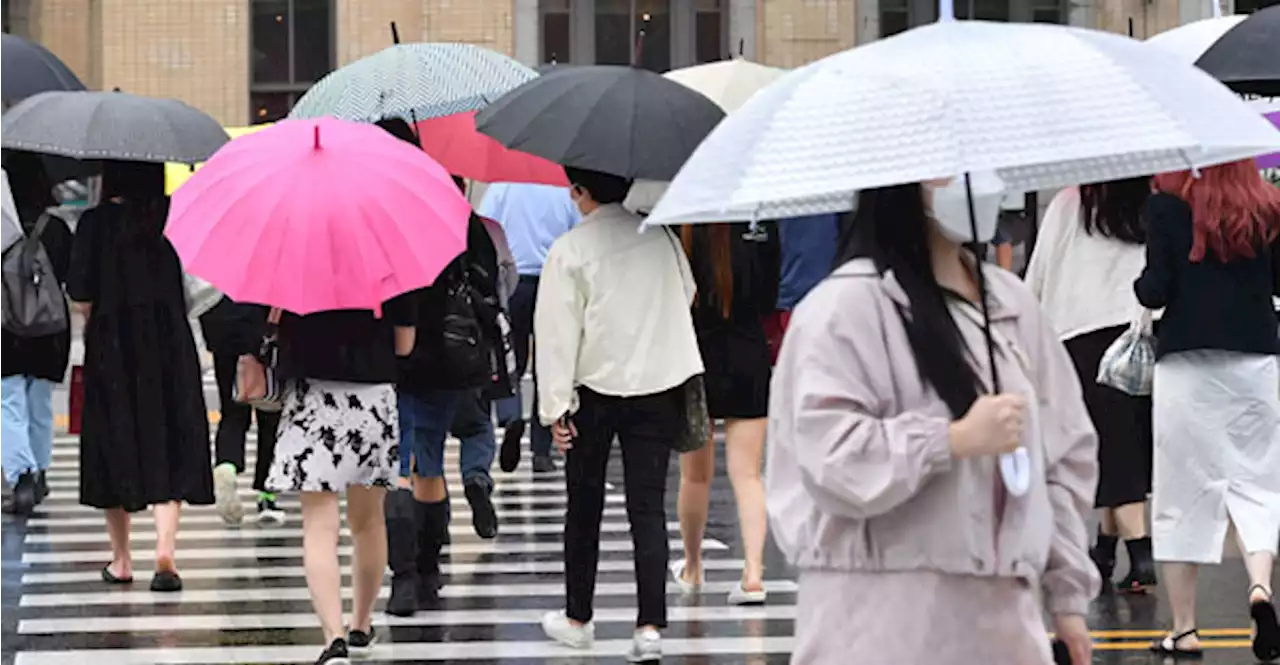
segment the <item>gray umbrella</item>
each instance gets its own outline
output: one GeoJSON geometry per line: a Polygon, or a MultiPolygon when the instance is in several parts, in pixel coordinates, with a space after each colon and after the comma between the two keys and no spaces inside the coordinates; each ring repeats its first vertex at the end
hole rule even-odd
{"type": "Polygon", "coordinates": [[[5,148],[69,157],[82,160],[106,160],[195,163],[205,161],[230,138],[212,117],[180,101],[139,96],[121,92],[45,92],[28,98],[5,112],[0,123],[0,144],[5,148]]]}
{"type": "Polygon", "coordinates": [[[85,86],[67,66],[43,46],[14,35],[5,33],[2,37],[0,49],[3,76],[0,85],[0,96],[5,104],[12,104],[40,92],[55,90],[84,90],[85,86]]]}
{"type": "Polygon", "coordinates": [[[719,106],[698,92],[647,70],[620,66],[584,66],[555,68],[499,98],[476,116],[476,128],[509,148],[533,154],[565,166],[587,169],[635,179],[670,181],[706,135],[718,124],[725,114],[719,106]]]}

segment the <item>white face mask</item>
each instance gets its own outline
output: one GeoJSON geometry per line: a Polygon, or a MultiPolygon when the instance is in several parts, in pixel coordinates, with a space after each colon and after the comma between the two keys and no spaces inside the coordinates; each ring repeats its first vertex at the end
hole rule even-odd
{"type": "Polygon", "coordinates": [[[964,175],[955,177],[946,185],[932,189],[932,204],[930,213],[943,236],[955,243],[987,242],[995,237],[1001,202],[1006,194],[1005,183],[993,172],[977,172],[970,174],[969,185],[972,192],[974,217],[978,237],[973,237],[973,228],[970,221],[969,202],[964,175]]]}

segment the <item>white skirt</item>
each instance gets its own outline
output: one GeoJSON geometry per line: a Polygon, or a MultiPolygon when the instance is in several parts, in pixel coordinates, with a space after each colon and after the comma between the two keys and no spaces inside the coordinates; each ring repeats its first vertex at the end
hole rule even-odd
{"type": "Polygon", "coordinates": [[[392,486],[399,472],[398,413],[394,387],[389,384],[363,384],[303,379],[290,382],[286,389],[274,455],[266,485],[271,491],[343,492],[349,486],[392,486]]]}
{"type": "Polygon", "coordinates": [[[1154,444],[1153,481],[1153,526],[1154,558],[1160,561],[1212,564],[1220,563],[1229,523],[1233,524],[1247,552],[1276,551],[1280,530],[1280,368],[1276,357],[1211,350],[1169,354],[1156,363],[1153,392],[1154,444]]]}

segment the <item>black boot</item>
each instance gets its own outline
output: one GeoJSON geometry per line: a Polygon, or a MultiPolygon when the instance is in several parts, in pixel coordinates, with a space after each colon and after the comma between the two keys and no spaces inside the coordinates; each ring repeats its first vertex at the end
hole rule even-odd
{"type": "Polygon", "coordinates": [[[439,590],[442,585],[439,563],[444,534],[448,528],[448,499],[440,502],[432,503],[415,502],[416,533],[417,539],[417,562],[418,580],[417,595],[420,609],[437,609],[440,603],[439,590]]]}
{"type": "Polygon", "coordinates": [[[1158,585],[1152,551],[1152,541],[1149,536],[1125,541],[1130,561],[1130,568],[1127,576],[1116,585],[1119,591],[1126,593],[1146,593],[1149,588],[1158,585]]]}
{"type": "Polygon", "coordinates": [[[1099,530],[1096,543],[1089,551],[1090,557],[1098,568],[1103,583],[1101,589],[1109,589],[1116,562],[1116,550],[1118,542],[1118,536],[1110,535],[1105,535],[1099,530]]]}
{"type": "Polygon", "coordinates": [[[420,604],[417,596],[418,578],[417,562],[418,556],[418,540],[415,535],[416,526],[415,503],[411,490],[394,490],[387,493],[385,504],[385,512],[388,549],[388,561],[393,574],[390,597],[386,605],[385,613],[396,616],[412,616],[417,610],[420,604]]]}
{"type": "Polygon", "coordinates": [[[35,493],[36,504],[39,505],[48,496],[50,492],[47,481],[46,475],[46,471],[39,471],[36,483],[36,495],[35,493]]]}
{"type": "Polygon", "coordinates": [[[20,475],[11,492],[10,500],[4,507],[6,512],[21,516],[30,515],[36,504],[38,495],[36,473],[28,472],[20,475]]]}

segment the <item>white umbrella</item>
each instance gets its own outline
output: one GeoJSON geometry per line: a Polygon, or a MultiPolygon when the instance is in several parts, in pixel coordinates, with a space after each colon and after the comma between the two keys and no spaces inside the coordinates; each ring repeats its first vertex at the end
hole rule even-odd
{"type": "Polygon", "coordinates": [[[786,70],[759,64],[742,59],[732,59],[668,71],[664,76],[703,94],[720,106],[728,113],[740,107],[755,93],[783,76],[786,70]]]}
{"type": "Polygon", "coordinates": [[[7,171],[0,170],[3,185],[2,200],[2,213],[0,213],[0,230],[2,230],[1,251],[6,251],[20,239],[24,236],[9,182],[7,171]]]}
{"type": "Polygon", "coordinates": [[[760,92],[717,126],[688,160],[646,223],[655,224],[785,218],[852,209],[857,190],[959,175],[968,172],[996,170],[1012,191],[1042,189],[1211,165],[1267,153],[1280,149],[1280,133],[1208,74],[1126,37],[1090,30],[1040,24],[1010,24],[966,21],[937,23],[828,57],[793,71],[760,92]]]}
{"type": "Polygon", "coordinates": [[[1192,22],[1157,34],[1147,39],[1146,43],[1166,51],[1170,55],[1188,64],[1193,64],[1202,54],[1228,31],[1247,18],[1247,15],[1235,15],[1231,16],[1221,16],[1192,22]]]}

